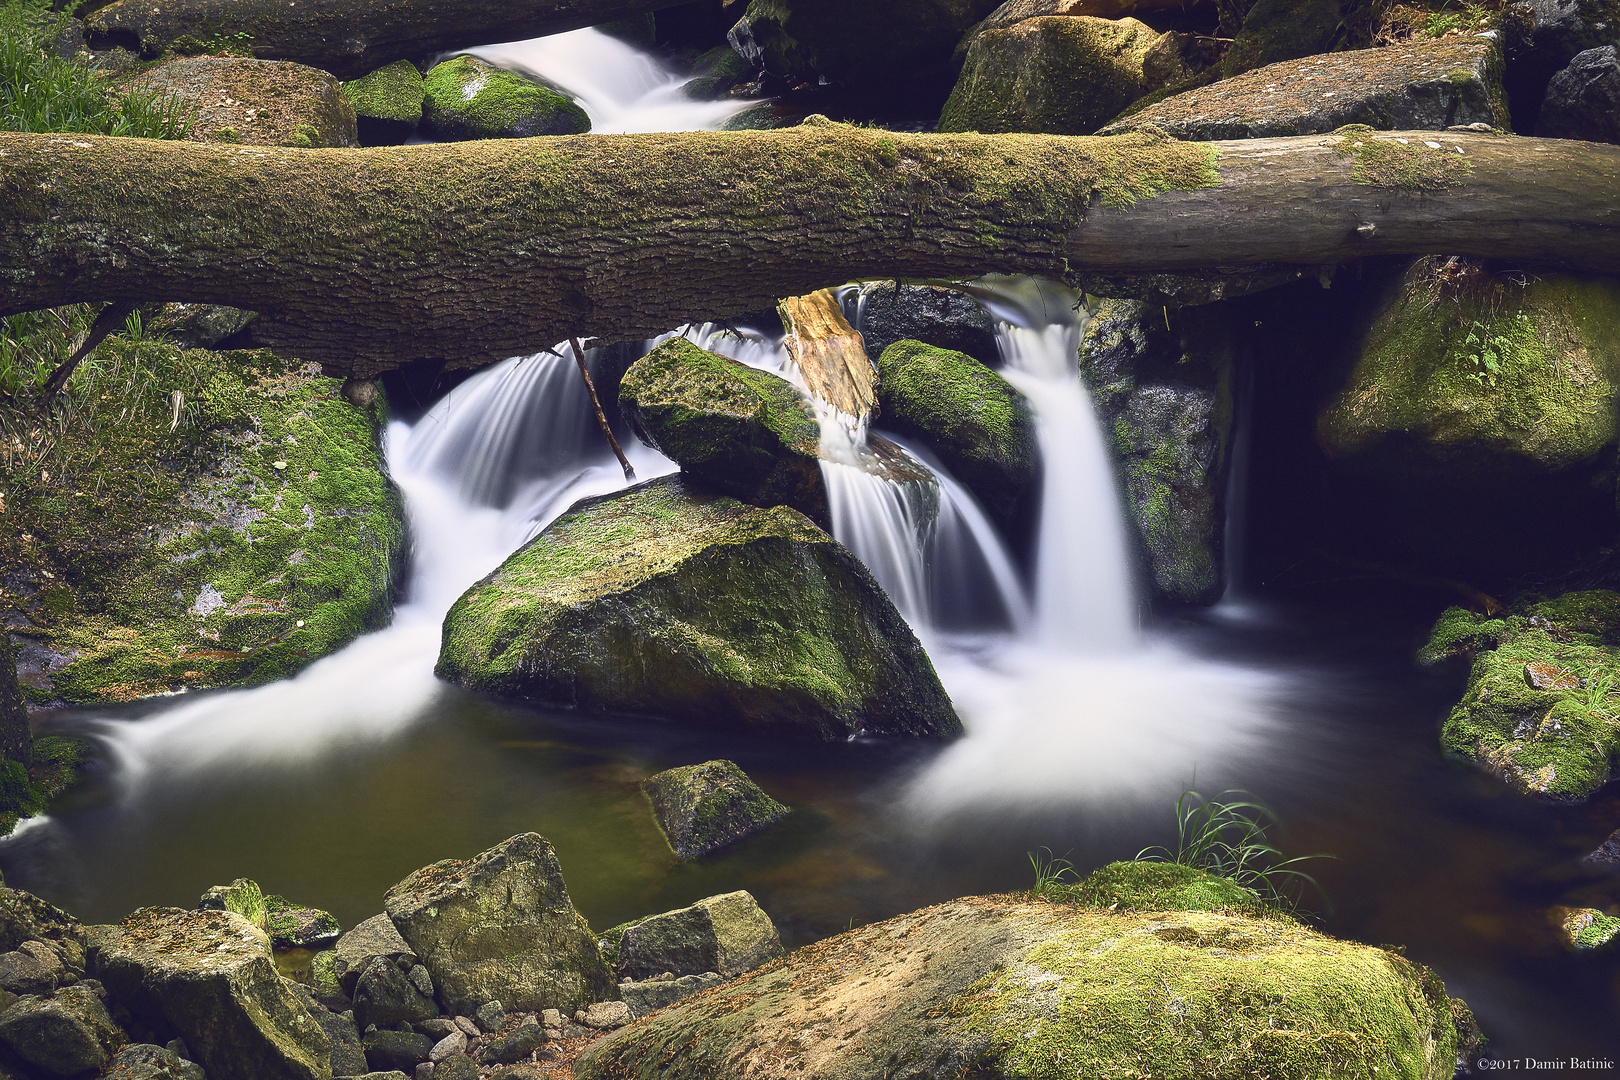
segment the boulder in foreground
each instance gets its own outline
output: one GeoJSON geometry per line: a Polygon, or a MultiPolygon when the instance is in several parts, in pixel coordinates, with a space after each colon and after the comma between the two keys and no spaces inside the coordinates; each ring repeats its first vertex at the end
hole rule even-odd
{"type": "Polygon", "coordinates": [[[138,75],[133,82],[139,89],[178,99],[187,108],[196,110],[191,137],[194,141],[273,146],[318,147],[355,147],[360,145],[355,111],[338,81],[325,71],[291,62],[220,56],[194,56],[167,62],[138,75]]]}
{"type": "Polygon", "coordinates": [[[755,969],[783,952],[777,928],[749,892],[739,891],[703,899],[688,907],[655,915],[626,926],[619,935],[616,966],[619,976],[640,980],[666,974],[685,976],[715,972],[727,978],[755,969]]]}
{"type": "Polygon", "coordinates": [[[802,736],[843,739],[860,733],[942,737],[960,733],[960,722],[915,635],[858,560],[798,512],[784,506],[765,510],[694,489],[679,477],[665,477],[607,497],[583,500],[459,599],[447,616],[437,673],[470,689],[571,708],[654,715],[702,726],[744,728],[802,736]]]}
{"type": "Polygon", "coordinates": [[[791,809],[768,796],[734,762],[720,760],[666,770],[643,781],[641,786],[653,805],[654,815],[675,853],[682,859],[694,859],[717,851],[764,829],[789,814],[791,809]]]}

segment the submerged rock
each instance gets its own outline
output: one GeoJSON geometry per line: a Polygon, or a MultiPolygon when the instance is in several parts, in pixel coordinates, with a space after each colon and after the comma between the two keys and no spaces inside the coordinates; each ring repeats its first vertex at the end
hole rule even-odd
{"type": "Polygon", "coordinates": [[[591,123],[587,113],[573,100],[550,87],[469,56],[459,56],[433,67],[425,77],[423,127],[442,140],[464,140],[576,134],[590,131],[591,123]]]}
{"type": "Polygon", "coordinates": [[[193,688],[254,685],[285,677],[388,621],[407,546],[401,497],[387,476],[379,439],[385,409],[359,410],[338,394],[340,381],[321,377],[314,365],[280,360],[265,352],[190,350],[113,338],[96,354],[144,373],[127,392],[94,396],[81,405],[94,436],[65,438],[44,473],[8,480],[9,528],[0,531],[0,611],[20,642],[19,675],[28,699],[40,706],[124,701],[193,688]],[[59,482],[63,474],[84,478],[71,484],[59,482]]]}
{"type": "Polygon", "coordinates": [[[861,286],[859,327],[868,357],[877,357],[892,344],[902,340],[913,340],[967,354],[987,365],[1000,365],[994,318],[974,298],[955,289],[931,286],[906,285],[899,282],[876,282],[861,286]]]}
{"type": "Polygon", "coordinates": [[[234,912],[150,907],[139,909],[107,934],[97,950],[93,973],[134,1018],[151,1029],[176,1031],[210,1077],[252,1076],[259,1080],[328,1080],[331,1042],[275,969],[266,935],[234,912]]]}
{"type": "Polygon", "coordinates": [[[641,787],[651,801],[655,817],[675,853],[683,859],[695,859],[712,853],[762,831],[791,812],[790,808],[769,797],[734,762],[719,760],[662,771],[643,781],[641,787]]]}
{"type": "Polygon", "coordinates": [[[938,131],[1027,132],[1076,135],[1091,133],[1153,87],[1143,73],[1144,60],[1161,35],[1135,19],[1108,20],[1084,16],[1027,18],[1006,28],[982,31],[968,48],[963,69],[940,116],[938,131]]]}
{"type": "Polygon", "coordinates": [[[919,438],[972,493],[994,521],[1008,532],[1023,532],[1035,514],[1039,490],[1039,452],[1033,417],[1024,395],[1003,378],[967,354],[939,348],[916,341],[900,341],[886,348],[878,359],[880,424],[901,435],[919,438]]]}
{"type": "Polygon", "coordinates": [[[1551,80],[1536,123],[1536,136],[1620,144],[1620,51],[1611,45],[1581,52],[1551,80]]]}
{"type": "Polygon", "coordinates": [[[190,136],[193,141],[303,147],[355,147],[359,145],[355,112],[337,80],[325,71],[291,62],[220,56],[197,56],[171,60],[141,73],[130,80],[134,88],[177,99],[197,111],[190,136]]]}
{"type": "Polygon", "coordinates": [[[619,935],[616,968],[619,976],[639,980],[662,974],[682,976],[716,972],[727,978],[749,971],[781,954],[782,948],[776,927],[749,892],[739,891],[703,899],[688,907],[645,918],[624,927],[619,935]]]}
{"type": "Polygon", "coordinates": [[[437,673],[471,689],[571,708],[656,715],[687,723],[840,739],[860,733],[943,737],[960,732],[960,723],[916,637],[859,561],[798,512],[784,506],[765,510],[697,490],[677,476],[644,483],[614,495],[581,501],[460,598],[447,616],[437,673]]]}
{"type": "Polygon", "coordinates": [[[404,142],[417,128],[423,119],[426,94],[423,77],[416,67],[407,60],[400,60],[343,85],[343,91],[355,110],[360,144],[364,146],[396,145],[404,142]]]}
{"type": "Polygon", "coordinates": [[[666,341],[629,368],[620,385],[619,405],[639,439],[679,463],[683,470],[723,493],[760,507],[789,505],[824,525],[829,519],[818,454],[820,431],[814,411],[805,395],[784,379],[702,349],[681,337],[666,341]]]}
{"type": "Polygon", "coordinates": [[[723,1080],[763,1071],[821,1076],[957,1077],[970,1072],[1001,1076],[1073,1075],[1288,1076],[1395,1074],[1437,1080],[1452,1076],[1459,1042],[1450,1002],[1433,974],[1391,952],[1329,938],[1283,917],[1258,918],[1211,911],[1127,913],[1007,897],[962,899],[867,926],[790,953],[765,967],[631,1025],[589,1047],[573,1067],[579,1080],[723,1080]]]}
{"type": "Polygon", "coordinates": [[[1474,760],[1499,775],[1516,790],[1558,801],[1583,801],[1611,778],[1611,762],[1620,748],[1620,700],[1612,695],[1620,674],[1620,594],[1604,591],[1577,592],[1517,608],[1500,617],[1479,616],[1460,608],[1448,609],[1439,619],[1419,659],[1432,663],[1454,656],[1473,657],[1467,690],[1444,724],[1441,742],[1448,752],[1474,760]],[[1557,677],[1547,689],[1538,688],[1526,672],[1532,664],[1557,677]]]}
{"type": "Polygon", "coordinates": [[[123,1032],[115,1025],[94,989],[89,984],[65,987],[51,996],[24,996],[0,1014],[0,1037],[19,1057],[50,1074],[65,1077],[99,1069],[106,1065],[123,1039],[123,1032]]]}
{"type": "Polygon", "coordinates": [[[1151,125],[1177,138],[1199,141],[1304,135],[1329,132],[1353,123],[1384,130],[1436,129],[1478,123],[1505,129],[1509,119],[1502,87],[1502,52],[1494,38],[1466,37],[1423,41],[1281,62],[1178,94],[1112,121],[1099,134],[1121,134],[1151,125]]]}
{"type": "Polygon", "coordinates": [[[497,1000],[508,1010],[527,1011],[556,1008],[568,1011],[612,996],[613,983],[588,925],[573,907],[552,845],[537,834],[526,832],[465,861],[447,859],[415,872],[389,890],[385,898],[388,915],[433,977],[441,1004],[453,1015],[469,1015],[486,1003],[497,1000]]]}

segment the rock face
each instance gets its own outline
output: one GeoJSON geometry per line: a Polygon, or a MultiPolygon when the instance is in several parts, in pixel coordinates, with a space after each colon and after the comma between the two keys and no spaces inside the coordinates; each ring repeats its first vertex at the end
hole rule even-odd
{"type": "Polygon", "coordinates": [[[860,295],[859,328],[868,357],[876,357],[896,341],[913,340],[967,354],[989,366],[1000,365],[993,317],[972,297],[953,289],[930,286],[903,285],[897,282],[877,282],[863,286],[860,295]]]}
{"type": "Polygon", "coordinates": [[[290,992],[273,964],[267,936],[240,916],[228,911],[185,911],[173,908],[142,908],[133,913],[100,944],[92,972],[137,1020],[156,1031],[177,1033],[210,1077],[231,1080],[330,1080],[330,1041],[297,996],[290,992]]]}
{"type": "Polygon", "coordinates": [[[441,140],[462,140],[574,134],[590,131],[590,121],[583,109],[568,97],[544,85],[468,56],[460,56],[435,66],[425,77],[423,127],[441,140]]]}
{"type": "Polygon", "coordinates": [[[1346,44],[1345,21],[1340,0],[1258,0],[1244,15],[1241,28],[1222,62],[1222,69],[1228,77],[1278,62],[1330,52],[1346,44]]]}
{"type": "Polygon", "coordinates": [[[970,489],[992,519],[1008,532],[1023,532],[1035,514],[1039,490],[1039,453],[1033,418],[1024,395],[995,372],[964,353],[934,347],[918,341],[900,341],[886,348],[878,359],[880,422],[885,428],[920,440],[939,457],[950,473],[970,489]]]}
{"type": "Polygon", "coordinates": [[[1153,87],[1143,73],[1144,58],[1161,36],[1136,19],[1109,20],[1083,16],[1030,18],[1003,29],[983,31],[970,44],[962,72],[941,113],[938,131],[1027,132],[1074,135],[1091,133],[1153,87]]]}
{"type": "Polygon", "coordinates": [[[437,673],[472,689],[572,708],[657,715],[688,723],[842,740],[859,732],[937,737],[959,733],[960,723],[913,633],[860,562],[802,515],[786,506],[763,510],[697,490],[679,477],[667,477],[607,497],[582,500],[460,599],[448,614],[437,673]]]}
{"type": "Polygon", "coordinates": [[[8,483],[11,527],[0,531],[0,608],[19,642],[19,676],[29,700],[42,705],[122,701],[189,688],[253,685],[285,677],[388,621],[407,545],[402,503],[386,472],[380,442],[383,407],[361,411],[339,395],[340,381],[321,377],[313,365],[278,360],[265,352],[185,351],[149,342],[135,346],[115,337],[98,352],[150,374],[126,402],[115,394],[85,402],[95,438],[64,440],[61,465],[68,475],[95,476],[101,483],[78,487],[19,472],[8,483]]]}
{"type": "Polygon", "coordinates": [[[750,0],[744,15],[728,34],[732,46],[753,66],[780,77],[814,82],[821,76],[846,85],[892,85],[939,78],[947,72],[952,51],[964,32],[994,9],[996,0],[898,0],[876,5],[853,0],[750,0]]]}
{"type": "Polygon", "coordinates": [[[343,83],[343,91],[355,111],[359,143],[364,146],[396,145],[404,142],[417,128],[423,118],[426,93],[421,73],[409,61],[401,60],[372,72],[359,79],[343,83]]]}
{"type": "Polygon", "coordinates": [[[1231,350],[1225,312],[1218,308],[1181,309],[1172,316],[1163,308],[1126,300],[1104,300],[1086,326],[1080,347],[1079,368],[1109,433],[1121,472],[1127,506],[1156,597],[1175,602],[1209,604],[1218,600],[1225,587],[1222,559],[1225,518],[1225,493],[1232,425],[1231,350]]]}
{"type": "Polygon", "coordinates": [[[1449,126],[1482,123],[1506,130],[1509,118],[1502,86],[1501,50],[1493,38],[1463,36],[1284,61],[1164,99],[1109,123],[1098,134],[1120,134],[1152,125],[1179,139],[1202,141],[1301,135],[1330,132],[1349,124],[1363,124],[1382,130],[1444,129],[1449,126]]]}
{"type": "Polygon", "coordinates": [[[24,996],[0,1015],[0,1037],[18,1056],[48,1073],[65,1077],[104,1067],[124,1037],[112,1020],[95,991],[89,984],[63,988],[50,997],[24,996]]]}
{"type": "Polygon", "coordinates": [[[775,925],[747,891],[739,891],[701,900],[691,906],[650,917],[626,927],[619,940],[617,970],[621,978],[645,979],[666,973],[681,976],[716,972],[727,978],[749,971],[781,954],[782,948],[775,925]]]}
{"type": "Polygon", "coordinates": [[[579,1080],[713,1080],[756,1075],[957,1077],[1066,1075],[1290,1076],[1395,1074],[1437,1080],[1452,1076],[1458,1036],[1440,980],[1394,953],[1325,937],[1284,918],[1255,918],[1215,912],[1127,913],[1006,897],[962,899],[874,924],[793,952],[755,972],[633,1024],[591,1046],[574,1065],[579,1080]]]}
{"type": "Polygon", "coordinates": [[[675,976],[663,974],[639,981],[621,982],[620,992],[632,1018],[638,1019],[657,1009],[665,1007],[723,982],[724,978],[714,971],[696,975],[675,976]]]}
{"type": "Polygon", "coordinates": [[[325,71],[286,61],[264,61],[238,57],[198,56],[169,61],[138,75],[131,83],[140,89],[176,98],[198,111],[190,137],[194,141],[306,147],[354,147],[360,145],[355,112],[338,81],[325,71]]]}
{"type": "Polygon", "coordinates": [[[363,921],[339,938],[334,951],[333,972],[344,991],[352,994],[362,971],[376,958],[381,957],[395,963],[403,963],[405,971],[418,963],[419,958],[405,941],[387,915],[381,914],[363,921]]]}
{"type": "Polygon", "coordinates": [[[385,900],[389,916],[431,975],[441,1003],[452,1014],[469,1015],[486,1003],[498,999],[508,1010],[527,1011],[555,1008],[570,1011],[612,996],[613,983],[586,922],[572,906],[552,845],[535,833],[518,835],[468,861],[444,860],[416,872],[389,890],[385,900]]]}
{"type": "Polygon", "coordinates": [[[680,464],[684,470],[722,493],[762,507],[789,505],[824,525],[829,519],[818,454],[820,431],[813,408],[804,395],[786,380],[707,351],[680,337],[663,343],[628,369],[620,385],[619,404],[637,436],[680,464]]]}
{"type": "Polygon", "coordinates": [[[1610,779],[1612,759],[1620,747],[1615,720],[1620,714],[1620,701],[1610,696],[1616,678],[1620,676],[1620,595],[1603,591],[1577,592],[1515,609],[1503,617],[1486,618],[1456,607],[1441,615],[1419,659],[1432,663],[1455,655],[1474,658],[1467,689],[1445,723],[1441,739],[1446,751],[1475,761],[1499,775],[1515,790],[1561,802],[1583,801],[1610,779]],[[1531,665],[1546,665],[1544,670],[1574,677],[1575,687],[1562,677],[1550,683],[1563,689],[1538,689],[1526,669],[1531,665]]]}
{"type": "Polygon", "coordinates": [[[682,859],[698,859],[762,831],[791,812],[790,808],[769,797],[733,761],[719,760],[666,770],[643,781],[641,786],[651,801],[655,817],[673,849],[682,859]]]}
{"type": "Polygon", "coordinates": [[[1620,54],[1613,45],[1581,52],[1551,80],[1536,123],[1535,132],[1538,136],[1620,144],[1620,54]]]}

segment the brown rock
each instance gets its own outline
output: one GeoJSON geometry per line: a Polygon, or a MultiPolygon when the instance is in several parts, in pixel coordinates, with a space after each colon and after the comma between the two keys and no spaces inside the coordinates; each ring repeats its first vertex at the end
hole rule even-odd
{"type": "Polygon", "coordinates": [[[190,136],[193,141],[308,147],[358,147],[357,117],[339,82],[327,72],[291,62],[204,56],[175,60],[138,75],[131,81],[134,87],[175,97],[198,110],[190,136]]]}
{"type": "Polygon", "coordinates": [[[1547,662],[1535,661],[1526,664],[1524,671],[1526,682],[1534,689],[1544,691],[1562,691],[1579,689],[1581,685],[1580,679],[1568,669],[1547,662]]]}

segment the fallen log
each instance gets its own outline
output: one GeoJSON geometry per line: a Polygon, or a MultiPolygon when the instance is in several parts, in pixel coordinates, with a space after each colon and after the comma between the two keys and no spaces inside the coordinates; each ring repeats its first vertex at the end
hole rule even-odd
{"type": "Polygon", "coordinates": [[[0,133],[0,315],[89,300],[193,301],[260,311],[253,336],[282,354],[320,361],[334,374],[370,375],[420,358],[473,367],[580,335],[607,343],[646,337],[694,319],[728,318],[852,279],[969,277],[989,272],[1049,275],[1126,274],[1263,264],[1319,265],[1385,254],[1464,254],[1606,272],[1620,271],[1620,146],[1451,132],[1341,134],[1217,143],[1176,143],[1150,132],[1112,137],[909,135],[827,124],[770,132],[581,136],[355,150],[309,150],[0,133]]]}
{"type": "Polygon", "coordinates": [[[645,14],[684,2],[680,0],[407,0],[307,0],[303,3],[267,0],[117,0],[87,16],[86,28],[92,48],[121,45],[151,60],[171,49],[194,51],[226,44],[248,47],[256,59],[294,61],[327,70],[340,79],[352,79],[400,59],[416,60],[437,53],[552,34],[645,14]]]}

